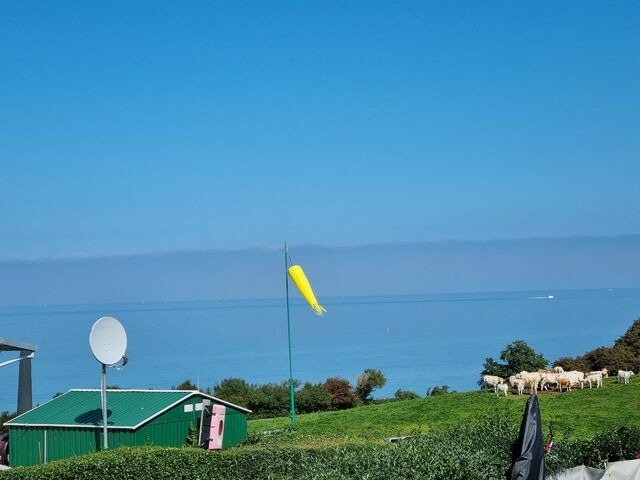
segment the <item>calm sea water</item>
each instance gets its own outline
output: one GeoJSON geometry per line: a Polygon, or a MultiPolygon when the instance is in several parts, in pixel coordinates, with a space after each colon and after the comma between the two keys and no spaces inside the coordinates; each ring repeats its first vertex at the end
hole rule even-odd
{"type": "MultiPolygon", "coordinates": [[[[324,298],[323,303],[329,313],[319,318],[297,298],[291,304],[292,345],[294,377],[304,381],[320,382],[331,376],[341,376],[353,382],[364,368],[381,369],[388,378],[387,385],[376,396],[391,396],[399,388],[411,390],[423,395],[430,386],[446,384],[457,391],[474,390],[486,356],[498,358],[501,350],[512,341],[522,339],[551,361],[562,356],[575,356],[602,345],[611,345],[640,315],[640,289],[556,291],[376,297],[324,298]]],[[[284,299],[272,300],[227,301],[12,307],[0,308],[0,336],[37,345],[38,350],[33,361],[34,403],[44,403],[55,393],[74,388],[100,388],[100,366],[91,354],[88,341],[91,326],[100,316],[111,315],[120,320],[127,330],[129,363],[123,371],[108,369],[108,383],[127,388],[170,388],[188,378],[202,387],[210,386],[227,377],[239,377],[254,383],[278,382],[288,378],[287,322],[284,299]]],[[[0,410],[15,410],[17,390],[17,364],[0,368],[0,410]]],[[[0,362],[16,357],[13,353],[2,352],[0,362]]]]}

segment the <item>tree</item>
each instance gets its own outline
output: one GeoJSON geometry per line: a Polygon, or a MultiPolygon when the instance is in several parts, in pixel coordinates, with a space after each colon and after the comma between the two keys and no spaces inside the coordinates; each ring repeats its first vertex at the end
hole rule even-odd
{"type": "Polygon", "coordinates": [[[280,383],[271,383],[255,386],[249,397],[248,408],[252,410],[255,417],[269,417],[286,416],[290,410],[290,394],[288,381],[284,381],[280,383]]]}
{"type": "MultiPolygon", "coordinates": [[[[486,358],[481,376],[488,375],[496,375],[505,378],[518,373],[524,370],[529,371],[536,371],[540,369],[546,369],[549,362],[545,359],[543,355],[536,353],[524,340],[516,340],[505,347],[500,356],[501,364],[490,357],[486,358]]],[[[478,383],[482,385],[482,377],[478,383]]]]}
{"type": "Polygon", "coordinates": [[[355,391],[356,395],[360,400],[361,402],[366,403],[370,400],[370,396],[373,391],[384,386],[386,383],[386,378],[382,371],[374,369],[365,369],[358,377],[355,391]]]}
{"type": "Polygon", "coordinates": [[[636,356],[640,356],[640,318],[637,318],[625,333],[625,334],[614,342],[614,347],[626,347],[630,350],[632,354],[636,356]]]}
{"type": "Polygon", "coordinates": [[[613,373],[619,370],[637,370],[640,366],[640,318],[637,318],[621,338],[617,339],[612,347],[601,346],[575,358],[567,357],[560,358],[554,362],[553,366],[561,366],[566,370],[577,370],[585,372],[606,369],[613,373]]]}
{"type": "Polygon", "coordinates": [[[308,382],[306,382],[301,389],[295,393],[295,397],[296,409],[301,413],[307,413],[330,410],[332,398],[322,383],[315,384],[308,382]]]}
{"type": "Polygon", "coordinates": [[[585,372],[592,370],[584,356],[578,356],[574,358],[572,357],[562,357],[553,362],[553,367],[559,366],[563,368],[564,371],[570,371],[575,370],[585,372]]]}
{"type": "Polygon", "coordinates": [[[198,387],[191,382],[190,379],[187,379],[177,386],[172,386],[172,390],[198,390],[198,387]]]}
{"type": "Polygon", "coordinates": [[[2,411],[0,414],[0,433],[8,431],[8,428],[4,426],[5,422],[7,422],[18,415],[15,412],[11,413],[8,411],[2,411]]]}
{"type": "Polygon", "coordinates": [[[213,395],[219,398],[240,406],[248,406],[252,392],[254,388],[243,379],[237,378],[227,378],[222,380],[219,384],[214,385],[213,390],[213,395]]]}
{"type": "Polygon", "coordinates": [[[636,370],[640,364],[640,358],[636,356],[631,348],[623,344],[617,344],[611,348],[601,347],[585,354],[584,357],[589,365],[589,370],[600,370],[604,367],[611,372],[617,372],[617,370],[636,370]]]}
{"type": "Polygon", "coordinates": [[[351,408],[357,404],[357,398],[348,380],[338,377],[332,377],[325,380],[324,387],[330,395],[332,408],[340,410],[341,409],[351,408]]]}

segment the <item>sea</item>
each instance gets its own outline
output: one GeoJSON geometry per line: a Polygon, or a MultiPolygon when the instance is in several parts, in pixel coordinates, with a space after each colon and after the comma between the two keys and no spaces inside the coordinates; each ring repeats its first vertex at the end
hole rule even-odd
{"type": "MultiPolygon", "coordinates": [[[[114,316],[124,325],[127,335],[127,364],[124,369],[107,368],[107,384],[132,389],[170,389],[188,379],[203,389],[233,376],[257,384],[287,381],[289,377],[288,324],[291,332],[291,363],[294,379],[317,383],[332,377],[343,377],[354,384],[359,373],[368,368],[380,369],[388,379],[385,386],[373,393],[378,398],[391,397],[399,388],[424,395],[430,387],[447,385],[450,392],[475,390],[486,357],[499,358],[502,350],[514,340],[523,340],[551,362],[563,356],[576,356],[600,346],[611,346],[640,315],[640,288],[611,289],[343,297],[321,298],[327,313],[320,318],[299,297],[291,298],[288,318],[285,298],[273,299],[73,305],[44,305],[0,307],[0,337],[37,345],[32,364],[34,405],[45,403],[57,393],[76,388],[100,388],[101,366],[92,354],[89,344],[90,327],[102,316],[114,316]]],[[[18,363],[0,368],[0,411],[16,411],[18,363]]],[[[16,352],[0,352],[0,364],[17,356],[16,352]]]]}

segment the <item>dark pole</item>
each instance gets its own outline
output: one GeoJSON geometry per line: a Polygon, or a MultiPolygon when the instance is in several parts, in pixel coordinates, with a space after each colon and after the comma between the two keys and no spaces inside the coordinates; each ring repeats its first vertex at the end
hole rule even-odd
{"type": "Polygon", "coordinates": [[[19,415],[32,409],[32,370],[31,357],[33,352],[31,351],[21,350],[20,355],[22,358],[19,364],[19,370],[17,408],[17,414],[19,415]]]}

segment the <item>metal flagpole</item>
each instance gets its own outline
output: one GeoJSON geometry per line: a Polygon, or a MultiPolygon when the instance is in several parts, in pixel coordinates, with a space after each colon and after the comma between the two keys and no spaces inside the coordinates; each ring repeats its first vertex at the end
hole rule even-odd
{"type": "Polygon", "coordinates": [[[291,331],[290,320],[289,293],[288,270],[288,255],[287,242],[284,243],[285,263],[285,273],[286,295],[287,326],[288,334],[288,343],[289,365],[290,376],[289,380],[290,400],[290,417],[292,426],[295,426],[296,422],[295,411],[295,402],[294,383],[292,369],[291,331]]]}

